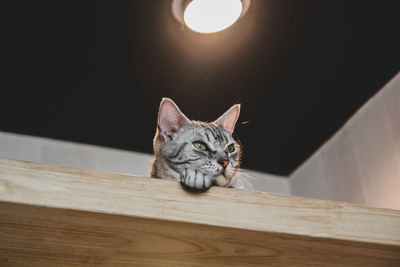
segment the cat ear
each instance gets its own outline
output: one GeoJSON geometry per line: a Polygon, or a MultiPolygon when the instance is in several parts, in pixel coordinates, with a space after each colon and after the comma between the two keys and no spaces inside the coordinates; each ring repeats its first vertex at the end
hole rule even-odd
{"type": "Polygon", "coordinates": [[[171,99],[167,98],[163,98],[160,104],[159,112],[158,117],[158,127],[164,137],[171,137],[172,134],[178,131],[181,127],[190,122],[188,118],[183,114],[175,103],[171,99]]]}
{"type": "Polygon", "coordinates": [[[234,105],[214,122],[215,123],[221,126],[231,134],[233,133],[235,125],[239,116],[240,112],[240,104],[235,104],[237,105],[234,105]]]}

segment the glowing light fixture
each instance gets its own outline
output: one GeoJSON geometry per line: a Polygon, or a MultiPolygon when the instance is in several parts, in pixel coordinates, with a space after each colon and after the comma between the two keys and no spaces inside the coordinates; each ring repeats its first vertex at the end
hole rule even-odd
{"type": "Polygon", "coordinates": [[[201,33],[211,33],[221,31],[229,27],[237,21],[247,10],[251,0],[172,0],[172,10],[176,19],[194,31],[201,33]]]}
{"type": "Polygon", "coordinates": [[[203,33],[210,33],[220,31],[225,29],[233,24],[240,16],[242,9],[242,5],[241,0],[193,0],[186,8],[184,14],[184,20],[187,26],[191,29],[198,32],[203,33]]]}

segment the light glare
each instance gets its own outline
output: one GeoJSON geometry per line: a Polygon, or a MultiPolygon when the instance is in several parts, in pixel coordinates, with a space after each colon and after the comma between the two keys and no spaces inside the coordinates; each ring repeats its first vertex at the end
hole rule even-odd
{"type": "Polygon", "coordinates": [[[194,0],[189,3],[184,13],[184,20],[187,26],[191,29],[197,32],[204,33],[211,33],[220,31],[225,29],[232,25],[240,17],[242,10],[242,4],[241,0],[194,0]]]}

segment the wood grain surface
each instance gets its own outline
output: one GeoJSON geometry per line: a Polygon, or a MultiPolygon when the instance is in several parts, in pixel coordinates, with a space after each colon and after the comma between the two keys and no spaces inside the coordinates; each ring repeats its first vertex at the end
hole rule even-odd
{"type": "Polygon", "coordinates": [[[346,266],[400,266],[400,211],[395,210],[371,208],[352,204],[233,189],[213,188],[204,194],[188,194],[175,182],[111,173],[0,159],[0,266],[130,266],[134,265],[171,266],[261,266],[269,265],[282,266],[346,266]]]}

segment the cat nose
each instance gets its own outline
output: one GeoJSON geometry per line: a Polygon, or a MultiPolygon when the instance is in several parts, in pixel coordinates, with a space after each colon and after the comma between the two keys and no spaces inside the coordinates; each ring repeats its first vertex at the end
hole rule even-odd
{"type": "Polygon", "coordinates": [[[224,167],[222,168],[226,168],[228,166],[229,162],[228,160],[227,160],[222,159],[218,160],[218,163],[222,166],[224,167]]]}

